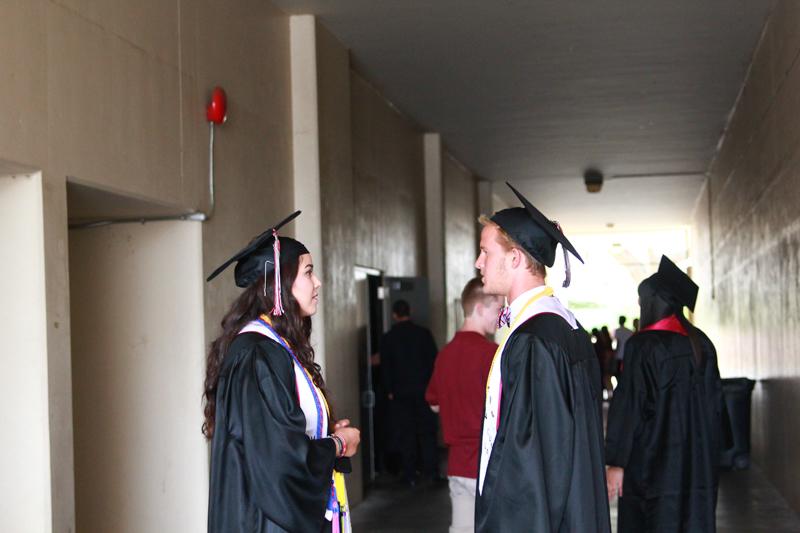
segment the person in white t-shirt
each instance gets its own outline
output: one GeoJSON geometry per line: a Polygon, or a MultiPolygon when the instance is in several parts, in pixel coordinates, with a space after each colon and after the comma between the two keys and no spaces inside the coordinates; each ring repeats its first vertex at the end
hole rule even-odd
{"type": "Polygon", "coordinates": [[[619,375],[621,371],[621,366],[624,356],[624,351],[625,345],[629,338],[633,335],[633,331],[624,326],[627,320],[625,316],[619,316],[619,328],[616,329],[614,333],[614,338],[616,343],[615,354],[615,364],[614,375],[619,375]]]}

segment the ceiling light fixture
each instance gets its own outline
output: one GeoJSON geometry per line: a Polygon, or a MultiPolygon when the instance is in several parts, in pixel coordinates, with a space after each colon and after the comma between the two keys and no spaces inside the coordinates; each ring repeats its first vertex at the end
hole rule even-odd
{"type": "Polygon", "coordinates": [[[584,182],[588,193],[597,193],[601,191],[603,183],[604,177],[602,173],[598,170],[594,168],[589,168],[584,171],[584,182]]]}

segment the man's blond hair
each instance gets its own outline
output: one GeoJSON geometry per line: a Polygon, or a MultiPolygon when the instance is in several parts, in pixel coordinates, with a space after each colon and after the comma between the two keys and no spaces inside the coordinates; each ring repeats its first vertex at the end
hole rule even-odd
{"type": "Polygon", "coordinates": [[[526,250],[520,245],[500,226],[485,215],[480,215],[478,221],[482,226],[486,226],[490,225],[494,227],[498,230],[497,242],[507,251],[514,249],[519,250],[525,258],[527,269],[533,274],[544,278],[546,275],[546,270],[543,264],[537,260],[526,250]]]}

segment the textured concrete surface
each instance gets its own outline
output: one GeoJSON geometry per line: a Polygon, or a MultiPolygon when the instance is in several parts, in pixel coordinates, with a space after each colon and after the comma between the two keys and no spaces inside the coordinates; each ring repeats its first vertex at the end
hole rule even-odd
{"type": "Polygon", "coordinates": [[[392,100],[431,130],[437,131],[458,158],[485,178],[497,180],[498,192],[507,193],[502,181],[508,178],[545,213],[557,213],[564,228],[602,229],[612,213],[617,227],[657,223],[687,222],[703,179],[663,175],[683,171],[703,172],[708,166],[727,115],[734,103],[767,14],[776,1],[674,0],[670,2],[618,0],[570,3],[546,1],[494,2],[440,0],[434,3],[304,0],[275,0],[278,5],[299,13],[318,13],[320,20],[352,50],[355,58],[392,100]],[[584,193],[580,176],[587,165],[597,165],[607,174],[662,174],[660,178],[609,180],[601,196],[584,193]]]}
{"type": "Polygon", "coordinates": [[[444,155],[442,162],[444,196],[445,252],[445,274],[447,317],[447,340],[451,339],[458,327],[463,313],[460,308],[460,295],[464,286],[475,274],[474,263],[476,256],[478,238],[477,183],[474,175],[450,155],[444,155]]]}
{"type": "MultiPolygon", "coordinates": [[[[382,480],[369,492],[364,502],[353,509],[353,528],[356,533],[447,533],[450,519],[450,504],[447,485],[421,487],[412,489],[398,482],[382,480]]],[[[800,529],[800,517],[795,513],[758,468],[754,467],[748,471],[722,473],[717,510],[717,533],[797,533],[800,529]]],[[[611,508],[612,530],[616,532],[616,501],[611,508]]]]}
{"type": "Polygon", "coordinates": [[[697,205],[694,219],[693,274],[701,288],[696,312],[696,323],[706,331],[717,346],[722,377],[745,376],[759,381],[753,393],[752,436],[754,458],[796,511],[800,509],[800,424],[800,354],[800,296],[800,126],[796,120],[800,107],[800,2],[781,1],[768,22],[752,63],[747,79],[710,170],[708,183],[697,205]]]}
{"type": "MultiPolygon", "coordinates": [[[[359,333],[356,326],[354,271],[356,265],[378,269],[391,276],[426,276],[426,260],[423,135],[417,125],[398,111],[360,75],[352,71],[348,51],[323,26],[317,26],[317,34],[322,230],[324,264],[322,293],[326,310],[324,324],[326,331],[326,381],[332,393],[337,416],[350,418],[359,428],[359,333]]],[[[443,172],[447,281],[457,286],[457,294],[470,275],[476,242],[474,223],[477,216],[474,179],[471,173],[451,157],[444,157],[443,172]]],[[[360,461],[355,461],[353,480],[349,484],[351,498],[360,501],[360,461]]]]}

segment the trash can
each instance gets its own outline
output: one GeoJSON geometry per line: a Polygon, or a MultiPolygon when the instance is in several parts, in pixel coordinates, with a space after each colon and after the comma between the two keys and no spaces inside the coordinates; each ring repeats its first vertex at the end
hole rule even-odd
{"type": "Polygon", "coordinates": [[[736,470],[743,470],[750,467],[750,433],[751,395],[756,381],[746,378],[730,378],[721,380],[725,406],[723,413],[723,428],[722,449],[720,460],[720,467],[736,470]]]}

